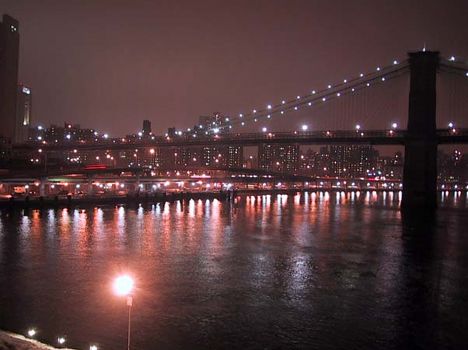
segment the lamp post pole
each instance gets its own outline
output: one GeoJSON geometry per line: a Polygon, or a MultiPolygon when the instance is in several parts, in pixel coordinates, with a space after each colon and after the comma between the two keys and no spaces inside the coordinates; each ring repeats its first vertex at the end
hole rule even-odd
{"type": "Polygon", "coordinates": [[[132,295],[128,295],[127,297],[128,315],[128,327],[127,346],[127,350],[130,350],[131,329],[131,310],[133,302],[133,297],[132,295]]]}

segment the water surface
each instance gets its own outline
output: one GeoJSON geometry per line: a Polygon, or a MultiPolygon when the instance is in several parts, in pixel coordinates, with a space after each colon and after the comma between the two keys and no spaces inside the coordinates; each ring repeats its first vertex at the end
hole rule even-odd
{"type": "Polygon", "coordinates": [[[462,349],[468,344],[468,207],[465,193],[441,194],[441,206],[436,215],[417,220],[400,216],[400,194],[363,192],[359,193],[312,193],[239,197],[233,202],[213,200],[164,203],[146,207],[103,207],[76,209],[5,211],[0,214],[0,328],[23,333],[30,326],[38,327],[40,339],[53,343],[58,335],[66,335],[70,346],[87,350],[90,343],[98,343],[101,349],[125,349],[127,320],[125,300],[113,295],[111,287],[113,277],[122,272],[132,273],[137,282],[132,313],[132,344],[135,349],[462,349]]]}

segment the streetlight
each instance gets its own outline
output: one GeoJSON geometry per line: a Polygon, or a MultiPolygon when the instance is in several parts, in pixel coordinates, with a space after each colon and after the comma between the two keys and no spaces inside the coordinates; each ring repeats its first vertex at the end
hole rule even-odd
{"type": "Polygon", "coordinates": [[[27,333],[30,338],[31,336],[31,338],[35,336],[37,332],[34,328],[30,328],[32,329],[29,329],[27,333]]]}
{"type": "Polygon", "coordinates": [[[127,303],[128,309],[128,322],[127,345],[127,350],[131,349],[130,348],[131,321],[131,309],[133,302],[133,296],[131,295],[134,285],[134,280],[128,275],[121,275],[115,279],[113,286],[114,288],[114,292],[119,296],[126,296],[127,303]]]}

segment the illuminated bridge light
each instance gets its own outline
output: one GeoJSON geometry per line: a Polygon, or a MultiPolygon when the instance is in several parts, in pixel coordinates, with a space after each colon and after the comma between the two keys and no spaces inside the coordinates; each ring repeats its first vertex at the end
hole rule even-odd
{"type": "Polygon", "coordinates": [[[242,118],[243,116],[242,112],[241,114],[240,112],[239,117],[242,118]]]}
{"type": "Polygon", "coordinates": [[[279,112],[282,114],[284,114],[284,111],[279,112]]]}
{"type": "Polygon", "coordinates": [[[454,62],[456,60],[455,56],[451,56],[449,59],[449,61],[454,62]]]}
{"type": "Polygon", "coordinates": [[[347,83],[347,79],[345,79],[344,78],[343,83],[347,83]]]}
{"type": "Polygon", "coordinates": [[[299,99],[302,97],[298,95],[296,98],[299,99]]]}
{"type": "Polygon", "coordinates": [[[393,62],[393,65],[397,65],[398,63],[397,59],[396,61],[395,59],[393,62]]]}
{"type": "Polygon", "coordinates": [[[329,88],[327,89],[331,89],[332,87],[333,86],[329,84],[327,87],[329,88]]]}
{"type": "Polygon", "coordinates": [[[267,105],[267,109],[271,109],[273,107],[270,105],[271,104],[267,105]]]}
{"type": "Polygon", "coordinates": [[[281,103],[284,104],[287,102],[284,100],[283,99],[281,103]]]}
{"type": "MultiPolygon", "coordinates": [[[[316,94],[316,91],[314,90],[312,90],[312,94],[316,94]]],[[[467,74],[468,76],[468,73],[467,74]]]]}
{"type": "Polygon", "coordinates": [[[376,70],[379,71],[382,69],[379,67],[377,67],[376,70]]]}
{"type": "Polygon", "coordinates": [[[295,105],[294,110],[298,110],[298,107],[296,106],[295,105]]]}
{"type": "Polygon", "coordinates": [[[309,101],[308,106],[312,106],[312,102],[310,102],[309,101]]]}
{"type": "Polygon", "coordinates": [[[322,101],[325,102],[326,100],[325,96],[324,98],[323,96],[322,101]]]}
{"type": "Polygon", "coordinates": [[[367,83],[366,86],[369,87],[370,85],[370,83],[367,83]]]}
{"type": "Polygon", "coordinates": [[[383,78],[382,76],[381,81],[385,81],[386,80],[384,76],[383,78]]]}
{"type": "Polygon", "coordinates": [[[364,75],[363,73],[359,73],[361,74],[359,75],[361,78],[365,76],[364,75]]]}
{"type": "Polygon", "coordinates": [[[342,95],[339,93],[337,93],[336,96],[339,97],[342,95]]]}

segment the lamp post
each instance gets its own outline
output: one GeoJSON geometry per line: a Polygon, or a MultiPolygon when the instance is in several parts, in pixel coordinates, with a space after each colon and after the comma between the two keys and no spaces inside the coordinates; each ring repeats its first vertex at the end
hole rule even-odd
{"type": "Polygon", "coordinates": [[[134,285],[134,280],[128,275],[123,275],[116,278],[114,282],[114,290],[117,295],[126,297],[126,301],[128,308],[128,319],[127,342],[127,350],[130,350],[131,326],[131,310],[133,302],[133,296],[131,295],[134,285]]]}

